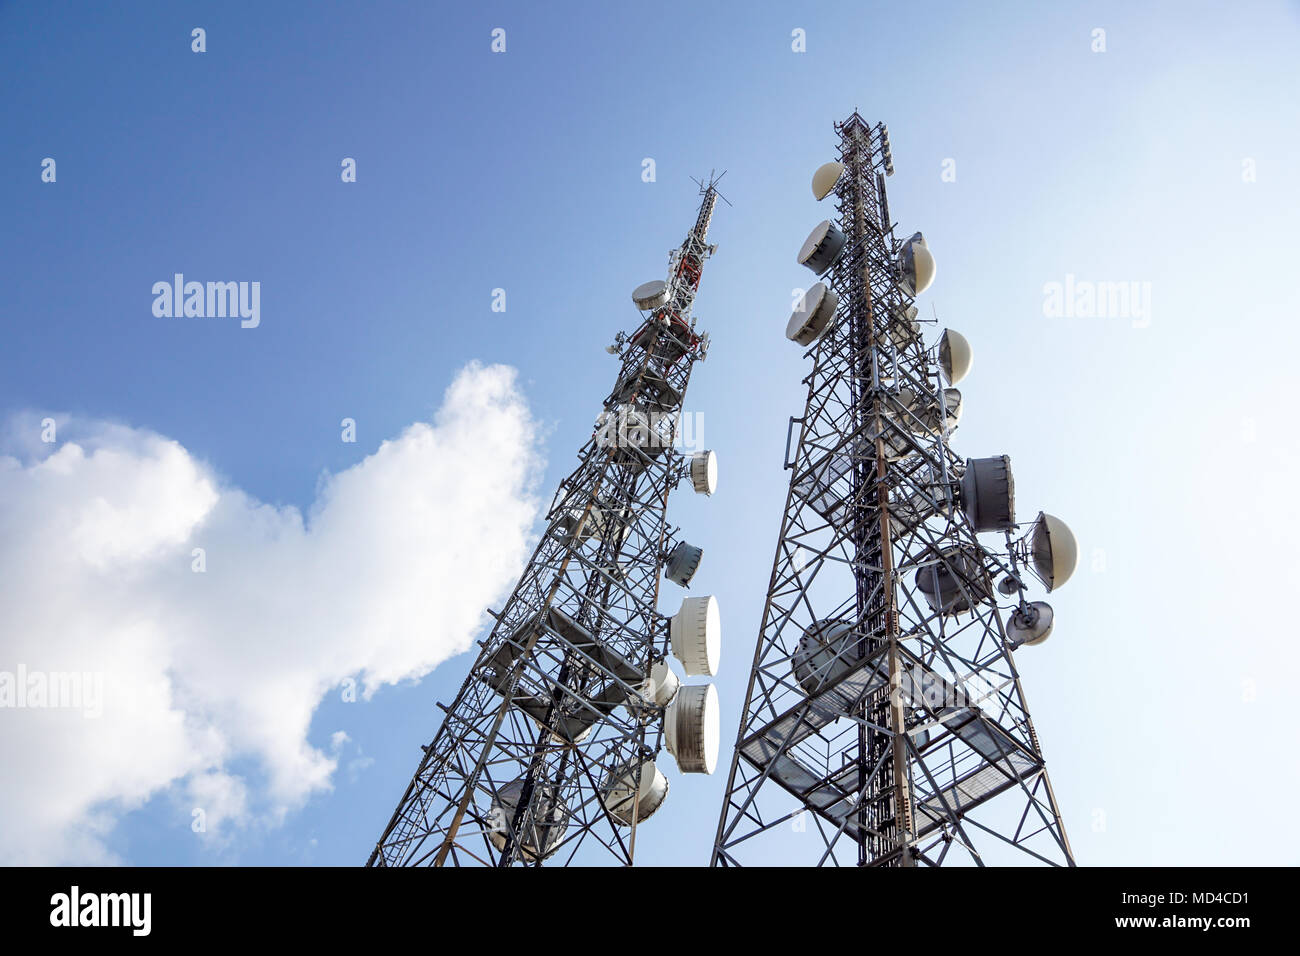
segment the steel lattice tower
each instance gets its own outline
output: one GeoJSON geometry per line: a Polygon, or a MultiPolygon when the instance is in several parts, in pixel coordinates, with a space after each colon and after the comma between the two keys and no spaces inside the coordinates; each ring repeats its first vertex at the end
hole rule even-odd
{"type": "Polygon", "coordinates": [[[819,168],[812,187],[818,200],[833,192],[839,222],[823,222],[805,244],[798,261],[828,278],[807,291],[786,332],[813,359],[804,414],[790,422],[785,467],[792,472],[769,589],[712,857],[713,865],[785,862],[870,865],[1027,862],[1074,865],[1011,650],[1047,639],[1051,607],[1025,598],[1029,570],[1050,590],[1071,574],[1078,553],[1073,537],[1060,520],[1041,513],[1017,541],[1009,458],[961,460],[948,445],[961,411],[960,392],[950,387],[969,369],[969,345],[951,330],[931,349],[924,344],[913,298],[933,277],[933,260],[920,233],[900,242],[890,219],[884,178],[894,171],[887,131],[855,114],[838,124],[839,160],[819,168]],[[998,551],[977,536],[1000,531],[1006,544],[998,551]]]}
{"type": "Polygon", "coordinates": [[[712,493],[717,463],[711,451],[686,455],[675,447],[691,369],[707,352],[708,336],[696,332],[692,309],[705,260],[714,252],[706,237],[718,194],[714,180],[701,185],[702,200],[694,226],[671,258],[668,279],[644,284],[633,293],[643,319],[631,335],[620,332],[609,351],[620,356],[619,375],[575,470],[562,481],[546,517],[547,528],[488,636],[468,676],[439,728],[367,863],[373,866],[633,862],[638,823],[659,807],[668,783],[653,763],[665,743],[685,772],[713,771],[702,752],[710,742],[716,760],[716,699],[711,684],[682,689],[666,663],[669,647],[688,658],[687,674],[712,674],[717,651],[686,646],[706,630],[716,646],[716,605],[711,598],[689,598],[672,621],[657,611],[661,567],[668,578],[685,587],[699,562],[701,551],[680,540],[665,518],[669,494],[684,480],[702,493],[712,493]],[[703,740],[709,717],[714,722],[712,742],[703,740]]]}

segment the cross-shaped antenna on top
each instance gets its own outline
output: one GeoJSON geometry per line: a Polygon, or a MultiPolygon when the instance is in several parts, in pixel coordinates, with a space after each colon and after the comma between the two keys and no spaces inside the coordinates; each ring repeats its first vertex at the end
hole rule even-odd
{"type": "Polygon", "coordinates": [[[725,176],[727,171],[725,170],[720,174],[714,175],[715,170],[711,170],[707,184],[694,177],[690,177],[700,188],[700,193],[704,194],[711,190],[729,206],[733,205],[726,198],[717,188],[717,183],[725,176]]]}

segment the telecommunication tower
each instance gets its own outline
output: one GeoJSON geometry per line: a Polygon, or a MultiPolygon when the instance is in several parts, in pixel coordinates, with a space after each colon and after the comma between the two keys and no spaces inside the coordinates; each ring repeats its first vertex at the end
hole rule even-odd
{"type": "Polygon", "coordinates": [[[900,241],[891,221],[884,179],[894,171],[888,131],[881,123],[871,128],[857,112],[838,124],[839,158],[818,168],[811,183],[816,200],[834,194],[838,218],[821,222],[804,243],[797,260],[822,278],[802,296],[786,330],[812,360],[805,411],[788,426],[785,467],[792,473],[757,646],[712,856],[713,865],[803,862],[820,865],[938,865],[946,862],[1074,864],[1013,658],[1013,649],[1043,642],[1052,629],[1052,609],[1026,593],[1035,578],[1049,592],[1070,577],[1078,557],[1074,537],[1062,521],[1046,512],[1018,525],[1008,456],[962,460],[949,445],[963,408],[957,384],[971,368],[971,346],[961,334],[947,329],[927,347],[913,299],[934,280],[935,262],[921,232],[900,241]]]}
{"type": "Polygon", "coordinates": [[[682,405],[693,366],[707,356],[708,336],[696,330],[692,309],[705,261],[717,248],[706,243],[720,177],[701,184],[702,201],[694,224],[682,245],[670,254],[668,279],[646,282],[632,292],[641,317],[632,334],[620,332],[607,351],[620,357],[619,374],[573,472],[563,479],[546,516],[546,529],[513,592],[503,606],[466,679],[440,726],[367,863],[371,866],[633,863],[639,826],[665,801],[670,782],[654,761],[665,746],[683,773],[713,773],[720,736],[717,697],[713,684],[683,684],[668,662],[671,653],[689,676],[713,676],[719,663],[720,627],[717,601],[711,596],[685,598],[671,619],[658,612],[660,577],[687,588],[700,563],[703,551],[680,538],[666,516],[669,494],[684,481],[706,496],[716,489],[717,459],[713,451],[679,451],[682,405]]]}

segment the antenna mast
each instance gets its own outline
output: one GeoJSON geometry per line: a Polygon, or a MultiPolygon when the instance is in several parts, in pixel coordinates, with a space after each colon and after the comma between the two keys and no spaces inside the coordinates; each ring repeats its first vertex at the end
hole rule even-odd
{"type": "Polygon", "coordinates": [[[913,299],[934,279],[934,260],[920,232],[901,242],[894,234],[884,181],[894,170],[888,130],[869,126],[856,111],[838,125],[840,159],[818,168],[811,185],[818,201],[833,193],[839,219],[818,224],[797,259],[824,280],[806,291],[786,330],[813,360],[804,415],[790,421],[785,467],[792,472],[768,593],[712,857],[713,865],[772,864],[938,865],[960,856],[973,863],[1074,863],[1020,684],[1012,649],[1045,641],[1051,629],[1052,608],[1025,596],[1031,573],[1050,591],[1071,575],[1078,556],[1074,538],[1060,519],[1041,513],[1018,541],[1009,457],[961,460],[948,445],[962,413],[961,393],[953,387],[971,368],[967,339],[947,329],[933,348],[924,345],[913,299]],[[999,551],[977,535],[1000,532],[1006,545],[999,551]]]}
{"type": "Polygon", "coordinates": [[[473,665],[431,743],[368,860],[370,866],[633,863],[638,826],[659,808],[668,793],[668,780],[654,760],[666,746],[683,772],[713,772],[718,750],[717,696],[712,684],[683,685],[667,661],[671,651],[688,676],[714,674],[719,655],[719,617],[714,597],[687,598],[672,619],[658,612],[660,575],[687,588],[703,552],[680,538],[665,518],[669,494],[683,481],[705,495],[716,488],[716,456],[710,450],[686,454],[677,449],[683,402],[692,369],[706,354],[708,337],[697,333],[692,308],[705,260],[715,251],[706,238],[718,192],[713,178],[705,186],[695,225],[670,259],[669,277],[640,285],[632,294],[642,318],[631,335],[620,332],[609,351],[620,358],[619,372],[577,466],[562,482],[546,516],[546,530],[473,665]]]}

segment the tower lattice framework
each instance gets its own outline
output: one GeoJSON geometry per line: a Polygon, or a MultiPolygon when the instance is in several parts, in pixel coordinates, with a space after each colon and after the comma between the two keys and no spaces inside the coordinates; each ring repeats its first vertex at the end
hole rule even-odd
{"type": "Polygon", "coordinates": [[[786,334],[811,346],[806,410],[789,424],[785,467],[792,473],[754,660],[712,856],[713,865],[792,863],[855,865],[1033,863],[1074,864],[1012,654],[1014,645],[1041,642],[1050,628],[1051,608],[1024,598],[1031,571],[1051,589],[1072,571],[1073,538],[1056,519],[1040,514],[1024,538],[1013,542],[1014,503],[1008,459],[962,461],[948,445],[962,407],[953,382],[962,374],[961,336],[927,349],[913,299],[930,255],[920,234],[902,242],[894,236],[884,181],[894,168],[886,128],[869,126],[857,112],[836,126],[839,158],[817,172],[834,201],[838,219],[815,229],[799,258],[821,275],[821,256],[830,261],[824,287],[810,289],[786,334]],[[1002,547],[978,537],[991,529],[1003,534],[1002,547]],[[1059,556],[1054,582],[1051,546],[1059,556]]]}
{"type": "Polygon", "coordinates": [[[696,331],[692,309],[705,261],[715,250],[706,240],[717,197],[716,179],[701,185],[702,199],[695,222],[682,245],[670,254],[668,279],[638,288],[642,321],[630,335],[620,332],[609,351],[619,356],[620,370],[590,439],[580,448],[578,466],[562,480],[546,516],[546,528],[519,581],[499,612],[468,675],[446,715],[367,862],[371,866],[633,863],[638,829],[666,794],[667,782],[653,765],[665,742],[662,682],[668,681],[669,619],[658,611],[662,568],[685,586],[699,561],[700,552],[681,540],[666,518],[669,494],[682,483],[711,493],[713,453],[686,454],[676,447],[691,370],[707,353],[709,337],[696,331]]]}

